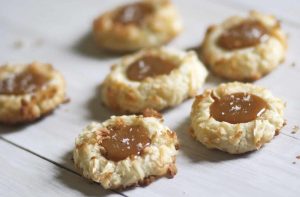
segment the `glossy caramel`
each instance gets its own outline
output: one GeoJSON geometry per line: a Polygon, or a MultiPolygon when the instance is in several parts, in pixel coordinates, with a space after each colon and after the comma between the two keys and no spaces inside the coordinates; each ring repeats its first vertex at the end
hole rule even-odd
{"type": "Polygon", "coordinates": [[[135,3],[124,6],[120,8],[120,9],[113,20],[117,23],[120,23],[125,25],[130,24],[140,25],[146,17],[147,16],[153,12],[153,7],[150,5],[146,3],[140,2],[136,3],[135,3]]]}
{"type": "Polygon", "coordinates": [[[4,79],[0,81],[0,94],[15,95],[25,94],[32,93],[38,90],[47,83],[49,79],[45,76],[39,72],[38,72],[36,68],[32,66],[27,67],[23,72],[17,74],[13,74],[4,79]]]}
{"type": "Polygon", "coordinates": [[[137,81],[141,81],[148,77],[154,77],[160,75],[169,74],[176,66],[173,62],[169,61],[157,56],[148,55],[148,56],[143,57],[134,62],[128,67],[127,72],[127,76],[130,80],[137,81]]]}
{"type": "Polygon", "coordinates": [[[215,99],[214,103],[210,107],[210,113],[213,118],[220,122],[224,121],[233,124],[244,123],[249,122],[254,120],[262,114],[264,113],[267,108],[267,104],[265,100],[253,94],[239,92],[239,93],[230,94],[224,96],[219,99],[215,99]]]}
{"type": "Polygon", "coordinates": [[[254,46],[258,44],[268,35],[268,31],[266,27],[260,22],[255,20],[248,20],[250,21],[245,21],[230,28],[224,31],[218,39],[217,44],[221,47],[228,50],[240,49],[254,46]]]}
{"type": "Polygon", "coordinates": [[[123,125],[118,125],[110,126],[107,128],[109,132],[108,136],[103,140],[102,140],[101,144],[105,149],[105,157],[110,160],[117,162],[125,159],[130,156],[140,155],[142,151],[145,147],[149,146],[151,142],[148,136],[148,132],[146,128],[142,126],[138,125],[125,125],[121,124],[123,125]]]}

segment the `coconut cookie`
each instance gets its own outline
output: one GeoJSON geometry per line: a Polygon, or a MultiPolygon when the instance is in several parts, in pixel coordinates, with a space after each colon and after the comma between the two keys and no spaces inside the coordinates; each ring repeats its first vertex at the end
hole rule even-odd
{"type": "Polygon", "coordinates": [[[207,31],[203,42],[201,54],[205,62],[215,74],[231,80],[248,81],[256,80],[267,74],[277,67],[284,60],[287,48],[287,40],[286,35],[282,32],[279,21],[274,16],[266,15],[253,11],[246,17],[234,16],[219,25],[209,27],[207,31]]]}
{"type": "Polygon", "coordinates": [[[207,71],[194,52],[185,52],[167,48],[161,48],[157,49],[146,49],[132,55],[125,57],[119,62],[113,66],[111,71],[102,84],[102,100],[107,106],[116,111],[136,113],[141,112],[147,108],[152,108],[156,110],[161,110],[165,108],[177,105],[187,98],[196,95],[197,91],[203,84],[207,75],[207,71]]]}
{"type": "Polygon", "coordinates": [[[122,52],[139,50],[139,49],[151,47],[160,46],[170,41],[178,34],[179,34],[182,28],[181,20],[173,4],[168,0],[144,0],[119,7],[102,15],[95,20],[93,26],[93,32],[96,43],[101,47],[113,51],[122,52]]]}
{"type": "Polygon", "coordinates": [[[50,65],[36,62],[26,65],[16,65],[8,64],[0,67],[0,122],[8,124],[25,123],[35,120],[55,109],[60,104],[65,101],[65,82],[63,76],[50,65]]]}
{"type": "Polygon", "coordinates": [[[145,185],[149,184],[158,177],[166,176],[171,178],[177,173],[175,162],[178,144],[176,133],[172,131],[167,127],[162,124],[162,119],[147,113],[147,116],[138,115],[124,116],[114,116],[102,123],[92,123],[86,127],[82,133],[76,138],[76,145],[73,154],[75,165],[82,173],[85,177],[101,184],[106,189],[122,189],[130,186],[145,185]]]}
{"type": "Polygon", "coordinates": [[[279,99],[273,96],[268,90],[251,84],[235,82],[233,83],[222,84],[215,89],[208,89],[201,95],[197,96],[192,106],[191,119],[191,133],[196,139],[209,148],[215,148],[233,154],[238,154],[260,149],[261,146],[273,139],[274,136],[279,133],[280,129],[284,126],[283,111],[285,107],[284,103],[279,99]]]}

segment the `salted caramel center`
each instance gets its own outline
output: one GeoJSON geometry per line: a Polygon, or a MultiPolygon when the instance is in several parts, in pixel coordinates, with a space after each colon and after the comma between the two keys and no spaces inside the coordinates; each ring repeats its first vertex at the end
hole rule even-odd
{"type": "Polygon", "coordinates": [[[258,21],[248,20],[250,21],[245,21],[226,30],[222,33],[218,40],[218,45],[223,48],[229,50],[239,49],[254,46],[260,43],[267,38],[268,32],[267,28],[260,22],[258,21]]]}
{"type": "Polygon", "coordinates": [[[36,69],[32,67],[28,67],[27,69],[20,73],[10,75],[4,79],[0,81],[0,94],[13,94],[15,95],[32,93],[38,90],[47,83],[49,79],[41,73],[36,70],[36,69]]]}
{"type": "Polygon", "coordinates": [[[127,24],[131,24],[140,25],[146,17],[152,13],[153,11],[153,7],[150,5],[146,3],[138,2],[140,3],[135,3],[124,6],[121,8],[115,17],[115,22],[127,25],[127,24]]]}
{"type": "Polygon", "coordinates": [[[103,140],[101,144],[105,149],[105,157],[108,159],[116,162],[127,158],[127,157],[132,156],[140,155],[142,151],[145,147],[149,146],[151,142],[148,136],[148,132],[146,128],[142,126],[138,125],[113,125],[115,126],[110,126],[107,128],[109,132],[108,136],[103,140]]]}
{"type": "Polygon", "coordinates": [[[265,100],[253,94],[243,93],[239,92],[239,93],[230,94],[224,96],[219,99],[215,99],[214,103],[210,107],[210,113],[212,117],[218,121],[224,121],[232,124],[243,123],[249,122],[255,119],[264,113],[267,108],[267,104],[265,100]]]}
{"type": "Polygon", "coordinates": [[[176,67],[175,63],[157,56],[145,56],[132,63],[128,68],[127,71],[127,76],[130,80],[137,81],[141,81],[148,77],[154,77],[160,75],[168,74],[176,67]]]}

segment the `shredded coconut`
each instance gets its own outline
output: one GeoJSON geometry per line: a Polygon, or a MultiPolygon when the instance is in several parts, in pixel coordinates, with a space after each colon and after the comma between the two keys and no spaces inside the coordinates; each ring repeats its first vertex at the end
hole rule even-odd
{"type": "Polygon", "coordinates": [[[137,146],[137,147],[140,151],[143,147],[142,143],[138,143],[137,146]]]}
{"type": "Polygon", "coordinates": [[[134,16],[136,12],[136,9],[133,7],[128,7],[127,10],[126,8],[122,17],[122,20],[125,22],[129,22],[134,19],[134,16]]]}
{"type": "Polygon", "coordinates": [[[248,93],[248,95],[243,97],[243,100],[246,101],[250,101],[250,95],[248,93]]]}

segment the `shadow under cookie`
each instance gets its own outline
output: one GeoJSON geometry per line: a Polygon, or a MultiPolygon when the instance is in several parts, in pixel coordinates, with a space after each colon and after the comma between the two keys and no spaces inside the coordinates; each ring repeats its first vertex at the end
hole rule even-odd
{"type": "Polygon", "coordinates": [[[87,103],[87,107],[89,111],[88,119],[89,119],[92,121],[97,121],[101,122],[106,120],[110,118],[110,116],[114,115],[118,115],[117,114],[109,109],[105,106],[103,104],[101,98],[101,85],[99,85],[95,88],[93,97],[89,99],[87,103]]]}
{"type": "Polygon", "coordinates": [[[79,191],[82,195],[87,196],[106,196],[112,193],[116,193],[122,195],[122,194],[116,191],[106,190],[105,190],[98,184],[92,181],[87,180],[78,173],[73,166],[74,166],[72,159],[72,151],[70,151],[62,155],[62,163],[56,165],[56,169],[58,172],[56,178],[59,182],[63,184],[69,188],[79,191]],[[72,174],[81,178],[75,178],[70,174],[72,174]]]}
{"type": "Polygon", "coordinates": [[[53,115],[55,110],[53,110],[49,112],[34,120],[28,122],[12,124],[8,124],[0,123],[0,135],[12,133],[17,132],[19,132],[26,129],[26,128],[30,126],[38,123],[42,121],[48,117],[49,116],[53,115]]]}
{"type": "Polygon", "coordinates": [[[94,41],[93,34],[92,36],[92,32],[88,32],[80,38],[78,40],[71,48],[71,50],[80,55],[92,58],[107,60],[108,59],[120,57],[121,54],[115,53],[99,48],[94,41]]]}
{"type": "Polygon", "coordinates": [[[231,160],[242,159],[249,157],[251,153],[252,152],[240,155],[234,155],[223,152],[219,150],[213,149],[209,149],[207,148],[199,142],[192,138],[192,137],[189,132],[190,126],[190,122],[189,117],[186,117],[179,125],[175,130],[177,134],[180,143],[180,147],[179,151],[182,152],[182,156],[186,156],[189,160],[196,163],[201,162],[219,162],[231,160]]]}

